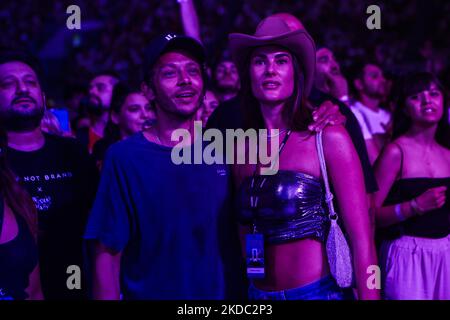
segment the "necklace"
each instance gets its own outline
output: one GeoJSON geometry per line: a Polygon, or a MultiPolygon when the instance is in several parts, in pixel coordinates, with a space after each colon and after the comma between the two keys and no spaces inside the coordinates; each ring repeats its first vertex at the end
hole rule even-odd
{"type": "Polygon", "coordinates": [[[280,136],[280,135],[285,133],[287,130],[288,129],[282,129],[276,134],[272,135],[268,134],[267,137],[270,138],[276,137],[280,136]]]}
{"type": "MultiPolygon", "coordinates": [[[[258,164],[257,164],[253,173],[251,184],[252,195],[250,197],[250,206],[254,211],[258,210],[258,204],[259,196],[256,194],[255,181],[257,175],[258,168],[258,164]]],[[[278,161],[282,151],[291,133],[291,130],[288,130],[279,148],[277,156],[277,161],[278,161]]],[[[253,233],[257,232],[255,217],[255,211],[253,214],[253,233]]],[[[259,185],[259,191],[260,191],[264,184],[266,180],[266,179],[265,175],[259,185]]],[[[273,163],[270,168],[271,170],[273,167],[273,163]]]]}

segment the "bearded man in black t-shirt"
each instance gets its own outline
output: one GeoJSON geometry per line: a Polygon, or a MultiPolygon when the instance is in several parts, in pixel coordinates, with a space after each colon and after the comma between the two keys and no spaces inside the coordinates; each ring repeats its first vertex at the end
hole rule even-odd
{"type": "Polygon", "coordinates": [[[90,161],[87,152],[73,139],[48,135],[42,132],[40,125],[45,109],[45,97],[41,89],[35,61],[23,53],[9,51],[0,53],[0,121],[7,131],[8,137],[7,158],[20,183],[24,185],[32,197],[38,210],[39,233],[38,241],[42,288],[45,299],[86,299],[87,286],[84,280],[86,276],[83,271],[83,256],[82,237],[88,212],[95,194],[98,176],[94,163],[90,161]]]}

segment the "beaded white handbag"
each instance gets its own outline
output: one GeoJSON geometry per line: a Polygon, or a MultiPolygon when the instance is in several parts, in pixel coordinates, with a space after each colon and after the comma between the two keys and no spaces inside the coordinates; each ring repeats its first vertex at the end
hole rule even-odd
{"type": "Polygon", "coordinates": [[[316,145],[318,153],[320,165],[326,191],[325,198],[329,211],[330,227],[326,243],[326,249],[330,270],[332,275],[335,279],[339,287],[344,288],[352,286],[353,274],[352,261],[351,252],[346,239],[337,221],[338,220],[338,216],[334,209],[333,200],[333,195],[330,190],[322,142],[322,130],[316,134],[316,145]]]}

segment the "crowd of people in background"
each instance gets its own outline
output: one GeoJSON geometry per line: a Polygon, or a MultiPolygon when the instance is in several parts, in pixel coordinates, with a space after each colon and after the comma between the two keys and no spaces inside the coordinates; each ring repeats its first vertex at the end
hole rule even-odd
{"type": "MultiPolygon", "coordinates": [[[[200,34],[207,49],[211,65],[220,58],[227,47],[227,35],[230,31],[247,32],[253,29],[261,19],[274,12],[289,12],[300,18],[309,27],[311,34],[317,43],[327,44],[337,56],[343,69],[347,70],[356,60],[370,56],[391,76],[403,70],[410,70],[418,65],[426,66],[432,72],[440,76],[445,85],[449,87],[448,72],[449,66],[445,58],[449,53],[448,33],[450,28],[447,17],[450,12],[450,4],[440,1],[410,1],[406,0],[378,1],[382,14],[382,29],[375,32],[368,32],[365,23],[368,16],[365,11],[372,2],[353,0],[336,3],[323,0],[269,2],[262,7],[258,1],[242,1],[228,0],[220,1],[206,0],[195,3],[201,25],[200,34]]],[[[31,0],[26,0],[19,3],[15,1],[3,1],[0,5],[0,24],[4,32],[0,40],[0,46],[9,46],[13,43],[28,48],[46,60],[46,53],[56,54],[48,40],[63,32],[64,36],[56,42],[63,57],[58,57],[47,67],[57,69],[45,80],[53,94],[50,101],[56,106],[69,107],[86,86],[86,78],[92,72],[114,69],[133,85],[138,85],[141,77],[142,56],[149,40],[164,30],[182,32],[184,24],[180,21],[178,4],[175,0],[161,2],[136,0],[125,2],[96,0],[92,1],[76,1],[81,10],[82,30],[69,32],[66,27],[66,8],[74,3],[67,1],[45,1],[38,4],[31,0]]]]}
{"type": "MultiPolygon", "coordinates": [[[[327,1],[288,1],[262,6],[255,1],[203,1],[201,7],[193,0],[154,2],[133,0],[124,2],[80,1],[83,23],[92,30],[71,32],[63,57],[49,59],[45,47],[55,35],[54,26],[65,27],[65,0],[38,7],[35,2],[1,4],[0,15],[9,27],[1,37],[1,47],[18,44],[34,54],[5,47],[0,52],[0,299],[325,299],[450,299],[450,139],[449,70],[448,19],[426,18],[437,4],[396,0],[383,5],[383,27],[396,33],[366,30],[364,1],[345,1],[336,8],[327,1]],[[193,133],[193,121],[201,121],[204,128],[225,129],[277,129],[280,133],[267,136],[267,142],[277,139],[280,170],[273,177],[260,174],[264,165],[176,165],[171,161],[172,131],[181,128],[193,133]],[[353,285],[341,288],[329,251],[327,236],[333,226],[333,202],[352,255],[353,285]],[[262,235],[265,255],[264,279],[245,268],[247,245],[262,235]],[[381,290],[366,286],[367,266],[380,265],[382,274],[381,290]],[[82,268],[81,289],[71,290],[67,284],[67,266],[82,268]],[[335,198],[327,191],[328,177],[335,198]]],[[[440,4],[439,15],[450,11],[450,4],[440,4]]]]}

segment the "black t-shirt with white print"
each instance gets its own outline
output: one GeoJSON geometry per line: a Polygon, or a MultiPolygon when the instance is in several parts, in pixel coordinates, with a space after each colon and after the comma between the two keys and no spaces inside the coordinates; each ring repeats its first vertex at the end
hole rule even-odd
{"type": "Polygon", "coordinates": [[[94,199],[98,181],[98,174],[95,165],[83,147],[74,139],[45,134],[45,145],[38,150],[30,152],[24,152],[9,148],[7,157],[12,168],[21,183],[28,191],[32,197],[38,210],[39,232],[38,239],[39,257],[42,287],[46,299],[81,299],[86,297],[86,278],[84,274],[83,247],[82,237],[87,219],[88,213],[94,199]],[[77,267],[68,269],[68,268],[73,265],[77,267]]]}

